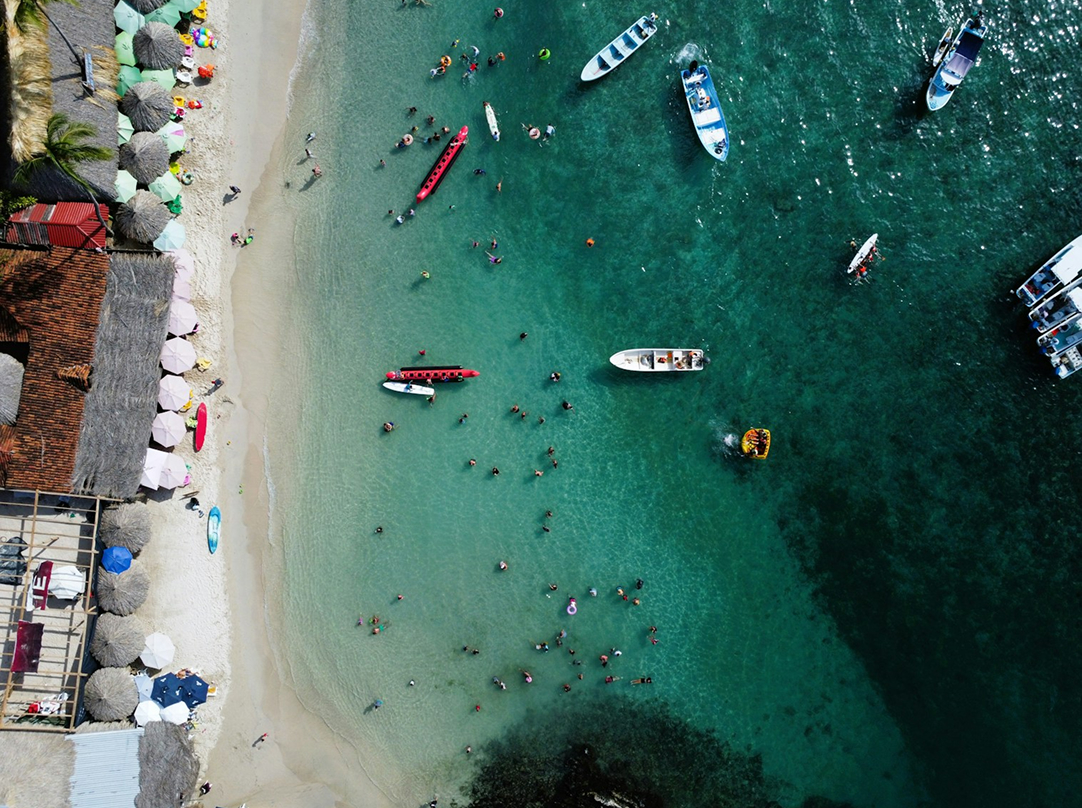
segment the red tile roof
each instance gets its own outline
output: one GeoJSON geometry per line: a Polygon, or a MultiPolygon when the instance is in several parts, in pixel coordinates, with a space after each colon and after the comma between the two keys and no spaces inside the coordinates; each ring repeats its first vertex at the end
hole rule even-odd
{"type": "Polygon", "coordinates": [[[74,365],[93,363],[96,337],[109,263],[108,255],[71,248],[55,248],[48,250],[0,250],[0,309],[29,336],[29,348],[16,424],[0,434],[0,486],[63,492],[70,491],[83,415],[85,393],[70,382],[59,379],[57,372],[74,365]]]}
{"type": "MultiPolygon", "coordinates": [[[[85,249],[105,248],[106,232],[94,212],[94,206],[89,203],[60,202],[55,204],[37,204],[19,211],[11,216],[7,224],[6,240],[11,243],[41,246],[58,246],[85,249]]],[[[106,220],[109,214],[106,205],[98,205],[102,218],[106,220]]]]}

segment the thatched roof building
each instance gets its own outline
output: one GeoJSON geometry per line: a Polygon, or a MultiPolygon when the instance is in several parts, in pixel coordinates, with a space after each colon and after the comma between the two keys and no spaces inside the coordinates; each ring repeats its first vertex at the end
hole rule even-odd
{"type": "Polygon", "coordinates": [[[155,132],[169,122],[174,106],[172,99],[163,87],[155,82],[140,82],[131,86],[120,100],[120,109],[130,120],[135,131],[155,132]]]}
{"type": "Polygon", "coordinates": [[[94,718],[101,721],[117,721],[130,717],[138,704],[139,698],[134,679],[125,668],[107,667],[95,671],[88,680],[83,695],[83,704],[94,718]]]}
{"type": "Polygon", "coordinates": [[[149,575],[141,564],[137,561],[126,571],[119,574],[109,572],[99,567],[95,591],[99,608],[107,612],[122,616],[130,615],[146,601],[148,595],[150,583],[149,575]]]}
{"type": "Polygon", "coordinates": [[[136,493],[142,473],[151,422],[155,414],[160,372],[158,363],[165,338],[175,270],[170,257],[156,255],[112,254],[110,262],[107,287],[94,352],[94,385],[86,397],[74,471],[70,477],[73,490],[127,500],[136,493]]]}
{"type": "Polygon", "coordinates": [[[0,426],[13,425],[17,414],[23,381],[24,371],[23,365],[11,355],[4,353],[0,353],[0,426]]]}
{"type": "Polygon", "coordinates": [[[106,547],[120,546],[129,550],[133,555],[139,553],[149,541],[151,536],[151,521],[148,507],[145,503],[131,502],[108,508],[102,511],[99,528],[99,536],[106,547]]]}
{"type": "Polygon", "coordinates": [[[146,724],[140,746],[140,792],[135,801],[135,808],[159,808],[179,805],[192,797],[197,787],[199,771],[199,762],[187,733],[183,727],[160,721],[146,724]]]}
{"type": "Polygon", "coordinates": [[[145,645],[146,631],[141,622],[135,616],[120,616],[106,612],[97,618],[90,644],[90,653],[101,665],[117,667],[129,665],[139,657],[145,645]]]}

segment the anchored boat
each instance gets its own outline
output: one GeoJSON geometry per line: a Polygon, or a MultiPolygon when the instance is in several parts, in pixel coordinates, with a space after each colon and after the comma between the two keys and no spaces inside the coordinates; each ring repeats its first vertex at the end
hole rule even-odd
{"type": "Polygon", "coordinates": [[[599,52],[584,67],[581,74],[581,81],[592,81],[606,75],[620,65],[644,43],[658,31],[656,23],[659,15],[652,13],[642,17],[599,52]]]}
{"type": "Polygon", "coordinates": [[[431,383],[446,382],[460,382],[467,378],[476,377],[480,375],[477,370],[465,369],[460,366],[429,366],[427,367],[406,367],[399,370],[386,373],[386,378],[393,381],[404,382],[411,382],[415,381],[431,383]]]}
{"type": "Polygon", "coordinates": [[[847,273],[853,276],[858,281],[865,279],[869,269],[878,256],[876,245],[877,244],[878,234],[874,234],[866,240],[848,266],[847,273]]]}
{"type": "Polygon", "coordinates": [[[416,196],[418,202],[423,201],[427,196],[436,191],[460,153],[468,141],[468,126],[463,126],[447,145],[438,160],[435,162],[416,196]]]}
{"type": "Polygon", "coordinates": [[[936,70],[930,82],[926,95],[926,102],[929,110],[935,111],[946,105],[954,92],[974,65],[983,43],[987,28],[978,12],[965,23],[954,40],[944,47],[944,41],[949,39],[951,28],[947,31],[936,53],[937,61],[933,59],[936,70]]]}
{"type": "Polygon", "coordinates": [[[741,441],[741,449],[744,455],[753,459],[766,459],[770,449],[771,437],[770,430],[763,428],[752,428],[745,433],[741,441]]]}
{"type": "Polygon", "coordinates": [[[708,362],[703,351],[695,349],[665,348],[649,348],[645,349],[630,349],[619,352],[611,356],[609,361],[615,366],[624,370],[640,372],[677,372],[702,370],[708,362]]]}
{"type": "Polygon", "coordinates": [[[1079,236],[1063,248],[1037,270],[1014,293],[1029,307],[1037,305],[1048,296],[1057,292],[1077,279],[1082,272],[1082,236],[1079,236]]]}
{"type": "Polygon", "coordinates": [[[723,161],[727,158],[729,147],[729,140],[726,123],[720,105],[717,92],[707,67],[692,61],[688,69],[680,72],[686,99],[696,132],[703,146],[716,160],[723,161]]]}
{"type": "Polygon", "coordinates": [[[1082,289],[1076,283],[1029,312],[1032,327],[1042,334],[1064,324],[1082,312],[1082,289]]]}

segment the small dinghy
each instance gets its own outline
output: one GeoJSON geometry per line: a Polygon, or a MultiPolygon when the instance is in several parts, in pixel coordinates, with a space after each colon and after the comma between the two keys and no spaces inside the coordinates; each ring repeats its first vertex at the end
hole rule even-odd
{"type": "Polygon", "coordinates": [[[866,240],[848,266],[847,273],[853,277],[856,281],[864,280],[872,263],[877,259],[878,255],[876,245],[879,234],[874,234],[866,240]]]}
{"type": "Polygon", "coordinates": [[[428,396],[434,395],[435,391],[433,388],[411,383],[413,382],[385,382],[381,385],[387,389],[399,393],[428,396]]]}
{"type": "Polygon", "coordinates": [[[729,139],[725,119],[721,109],[716,89],[707,67],[692,61],[688,69],[681,72],[686,100],[696,132],[702,145],[716,160],[725,161],[729,150],[729,139]]]}
{"type": "Polygon", "coordinates": [[[644,43],[657,32],[657,14],[652,13],[642,17],[599,52],[584,66],[580,77],[582,81],[593,81],[606,75],[619,66],[644,43]]]}
{"type": "Polygon", "coordinates": [[[741,450],[745,456],[754,459],[766,459],[770,450],[771,438],[770,430],[763,428],[752,428],[745,433],[741,441],[741,450]]]}
{"type": "Polygon", "coordinates": [[[610,357],[610,363],[623,370],[639,372],[670,372],[701,371],[707,363],[704,352],[696,349],[664,348],[649,348],[647,349],[630,349],[619,352],[610,357]]]}

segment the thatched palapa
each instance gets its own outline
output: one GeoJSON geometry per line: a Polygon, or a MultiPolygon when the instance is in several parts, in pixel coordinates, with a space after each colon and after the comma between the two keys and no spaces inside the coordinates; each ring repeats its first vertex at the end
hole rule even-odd
{"type": "Polygon", "coordinates": [[[146,601],[149,590],[149,575],[139,562],[133,562],[132,566],[125,572],[118,574],[109,572],[102,568],[98,570],[97,585],[95,591],[99,607],[106,612],[122,616],[130,615],[146,601]]]}
{"type": "Polygon", "coordinates": [[[18,360],[6,353],[0,353],[0,425],[13,425],[17,416],[24,375],[24,367],[18,360]]]}
{"type": "Polygon", "coordinates": [[[152,722],[146,725],[139,749],[140,769],[140,791],[135,801],[135,808],[157,808],[182,804],[185,798],[191,798],[197,786],[199,770],[199,762],[185,728],[167,722],[152,722]]]}
{"type": "Polygon", "coordinates": [[[140,656],[144,646],[146,633],[141,621],[134,617],[124,617],[108,613],[98,616],[90,646],[91,655],[103,666],[123,666],[131,664],[140,656]]]}
{"type": "Polygon", "coordinates": [[[119,148],[120,167],[134,176],[139,183],[147,184],[168,171],[170,154],[164,141],[156,134],[144,132],[136,132],[128,142],[119,148]]]}
{"type": "Polygon", "coordinates": [[[145,15],[164,5],[167,0],[127,0],[128,4],[138,12],[145,15]]]}
{"type": "MultiPolygon", "coordinates": [[[[166,333],[175,269],[169,257],[154,255],[114,254],[110,256],[107,285],[94,352],[94,386],[86,396],[72,480],[74,489],[120,499],[130,498],[136,493],[142,473],[151,426],[156,410],[160,372],[159,360],[166,333]]],[[[148,194],[158,208],[165,209],[156,198],[148,194]]]]}
{"type": "Polygon", "coordinates": [[[94,718],[101,721],[118,721],[129,717],[138,705],[139,698],[134,679],[125,668],[107,667],[98,670],[90,676],[84,692],[83,703],[94,718]]]}
{"type": "Polygon", "coordinates": [[[149,510],[145,503],[133,502],[102,510],[99,528],[99,536],[106,547],[119,546],[129,550],[133,555],[138,553],[146,546],[151,536],[151,522],[149,510]]]}
{"type": "Polygon", "coordinates": [[[144,244],[151,244],[164,230],[166,225],[172,217],[170,213],[159,198],[147,191],[140,190],[130,200],[119,207],[116,217],[116,228],[126,237],[144,244]]]}
{"type": "Polygon", "coordinates": [[[135,33],[133,40],[134,53],[139,64],[145,68],[158,69],[171,69],[179,66],[184,55],[184,46],[181,42],[175,29],[161,22],[149,22],[135,33]]]}
{"type": "Polygon", "coordinates": [[[155,132],[170,121],[174,106],[172,99],[166,91],[157,83],[144,81],[133,85],[123,96],[120,102],[120,109],[129,119],[137,132],[155,132]]]}

